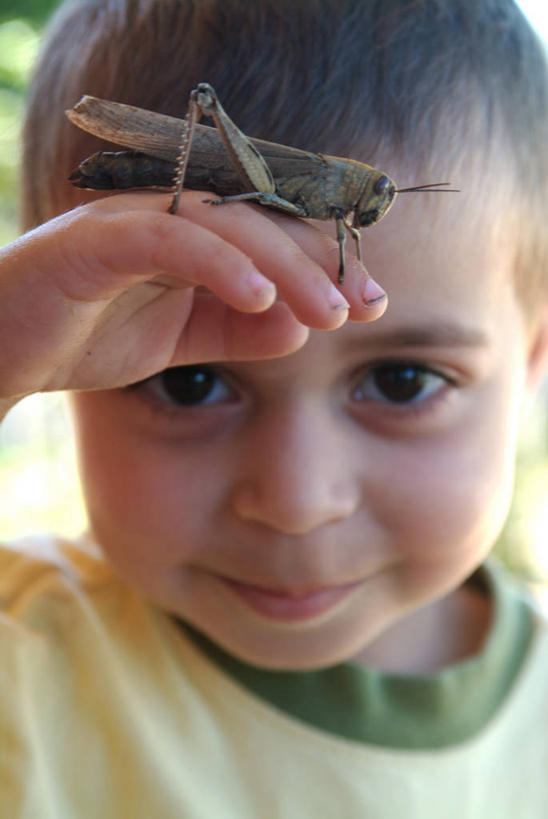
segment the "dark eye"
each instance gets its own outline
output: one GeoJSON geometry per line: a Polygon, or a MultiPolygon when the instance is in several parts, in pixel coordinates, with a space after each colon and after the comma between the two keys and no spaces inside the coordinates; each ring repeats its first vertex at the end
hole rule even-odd
{"type": "Polygon", "coordinates": [[[387,192],[391,184],[391,180],[385,175],[381,175],[375,182],[373,188],[374,192],[378,195],[382,195],[387,192]]]}
{"type": "Polygon", "coordinates": [[[214,368],[202,365],[194,365],[170,368],[142,383],[142,387],[146,389],[158,399],[171,404],[183,407],[195,407],[225,401],[232,395],[231,391],[214,368]]]}
{"type": "Polygon", "coordinates": [[[417,402],[424,399],[437,392],[447,383],[447,379],[441,375],[423,366],[410,363],[380,365],[374,368],[360,381],[354,396],[357,400],[366,399],[400,404],[417,402]]]}

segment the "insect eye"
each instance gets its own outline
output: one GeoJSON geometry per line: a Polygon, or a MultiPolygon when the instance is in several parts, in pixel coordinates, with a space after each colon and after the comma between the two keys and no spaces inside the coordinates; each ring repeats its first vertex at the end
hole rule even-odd
{"type": "Polygon", "coordinates": [[[389,189],[391,184],[391,180],[386,175],[382,175],[374,182],[374,191],[377,195],[381,195],[385,193],[389,189]]]}

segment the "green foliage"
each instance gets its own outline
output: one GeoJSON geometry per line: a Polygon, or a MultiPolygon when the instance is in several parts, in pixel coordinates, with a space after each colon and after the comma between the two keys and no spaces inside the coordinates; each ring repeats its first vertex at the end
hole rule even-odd
{"type": "Polygon", "coordinates": [[[0,10],[0,23],[12,19],[23,19],[37,27],[42,25],[51,13],[59,4],[59,0],[2,0],[0,10]]]}
{"type": "Polygon", "coordinates": [[[0,24],[0,88],[6,88],[23,93],[36,53],[39,36],[35,29],[27,22],[21,19],[13,19],[0,24]]]}
{"type": "Polygon", "coordinates": [[[11,239],[16,234],[17,194],[17,172],[20,156],[20,127],[25,89],[38,48],[39,32],[28,22],[20,18],[0,22],[0,246],[11,239]]]}

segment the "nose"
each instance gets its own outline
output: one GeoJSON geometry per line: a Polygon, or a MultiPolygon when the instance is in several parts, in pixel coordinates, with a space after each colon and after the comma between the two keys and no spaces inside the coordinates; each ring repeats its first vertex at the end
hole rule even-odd
{"type": "Polygon", "coordinates": [[[231,501],[234,511],[242,520],[260,523],[283,534],[302,535],[326,525],[336,523],[352,515],[359,505],[359,485],[353,474],[350,442],[345,439],[344,424],[339,424],[332,416],[328,408],[290,402],[284,409],[278,407],[262,412],[248,428],[237,482],[233,489],[231,501]]]}

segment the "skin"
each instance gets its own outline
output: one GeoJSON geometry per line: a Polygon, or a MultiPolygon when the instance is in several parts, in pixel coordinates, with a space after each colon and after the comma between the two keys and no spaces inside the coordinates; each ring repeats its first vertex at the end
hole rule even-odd
{"type": "Polygon", "coordinates": [[[203,204],[203,194],[187,191],[177,219],[166,212],[170,196],[127,194],[100,199],[75,193],[66,202],[67,210],[86,199],[93,201],[62,214],[0,249],[0,416],[21,397],[37,391],[110,388],[137,381],[174,364],[208,360],[263,358],[286,354],[304,344],[308,327],[333,330],[347,320],[370,321],[380,317],[386,305],[370,299],[382,293],[358,262],[352,259],[344,292],[334,286],[326,274],[338,252],[337,243],[309,225],[286,219],[284,226],[253,209],[235,205],[230,208],[214,208],[203,204]],[[198,288],[206,288],[219,298],[207,302],[195,297],[198,288]]]}
{"type": "MultiPolygon", "coordinates": [[[[238,657],[268,669],[315,669],[348,659],[408,672],[436,669],[478,649],[489,623],[489,602],[462,584],[489,552],[505,518],[511,493],[516,440],[523,403],[538,382],[547,359],[546,320],[526,320],[514,290],[512,267],[515,236],[490,213],[477,214],[464,193],[461,199],[399,200],[386,220],[365,234],[367,264],[391,296],[385,317],[372,323],[348,322],[334,332],[312,330],[304,346],[289,355],[267,361],[230,360],[200,372],[212,385],[196,403],[188,405],[188,372],[168,391],[161,375],[133,387],[76,393],[73,399],[83,485],[93,533],[119,574],[171,615],[193,624],[238,657]],[[385,376],[409,374],[412,393],[383,391],[380,366],[385,376]]],[[[203,293],[196,295],[206,309],[213,296],[203,293]]],[[[322,223],[317,230],[331,232],[333,227],[322,223]]]]}

